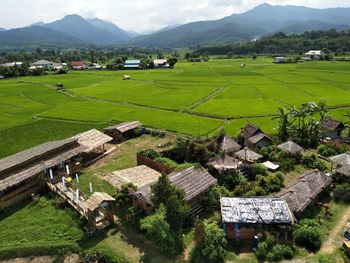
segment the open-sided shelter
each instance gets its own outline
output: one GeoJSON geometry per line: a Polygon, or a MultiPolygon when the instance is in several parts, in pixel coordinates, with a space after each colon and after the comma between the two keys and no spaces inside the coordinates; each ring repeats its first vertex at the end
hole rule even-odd
{"type": "Polygon", "coordinates": [[[242,162],[240,162],[237,158],[229,156],[230,155],[222,155],[224,156],[220,156],[209,161],[206,166],[208,167],[210,171],[214,171],[220,174],[225,174],[233,172],[238,170],[239,169],[242,162]]]}
{"type": "Polygon", "coordinates": [[[90,225],[97,229],[102,229],[108,226],[114,222],[114,216],[112,203],[116,200],[106,193],[94,192],[90,197],[85,203],[86,211],[86,215],[90,225]]]}
{"type": "Polygon", "coordinates": [[[245,148],[235,153],[235,156],[242,161],[248,164],[251,164],[256,162],[263,158],[263,156],[253,151],[246,147],[245,148]]]}

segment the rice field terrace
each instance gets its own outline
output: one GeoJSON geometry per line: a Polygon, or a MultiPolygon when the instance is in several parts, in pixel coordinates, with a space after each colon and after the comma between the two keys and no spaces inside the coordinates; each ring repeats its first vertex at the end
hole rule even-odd
{"type": "Polygon", "coordinates": [[[147,126],[160,128],[179,133],[200,136],[216,133],[224,127],[230,135],[235,135],[246,122],[252,122],[260,126],[267,132],[273,133],[275,124],[271,119],[279,106],[295,105],[299,106],[303,103],[325,100],[332,110],[331,115],[336,118],[345,120],[344,114],[350,110],[350,62],[310,62],[302,64],[273,64],[270,58],[260,58],[256,59],[216,60],[200,63],[178,63],[175,69],[167,70],[115,71],[71,71],[66,75],[49,75],[37,77],[25,77],[0,81],[0,158],[48,140],[59,139],[93,127],[100,129],[111,123],[134,120],[139,120],[147,126]],[[55,83],[64,83],[65,91],[56,91],[55,83]],[[122,80],[124,74],[131,75],[131,80],[126,81],[122,80]],[[247,64],[245,68],[239,67],[243,63],[247,64]]]}

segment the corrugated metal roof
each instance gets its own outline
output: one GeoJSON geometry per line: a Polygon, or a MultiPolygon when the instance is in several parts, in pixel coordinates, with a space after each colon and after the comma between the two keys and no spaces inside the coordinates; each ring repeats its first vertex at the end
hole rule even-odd
{"type": "Polygon", "coordinates": [[[286,201],[281,198],[255,197],[237,198],[220,197],[222,219],[223,223],[255,224],[293,224],[293,217],[291,212],[286,201]]]}

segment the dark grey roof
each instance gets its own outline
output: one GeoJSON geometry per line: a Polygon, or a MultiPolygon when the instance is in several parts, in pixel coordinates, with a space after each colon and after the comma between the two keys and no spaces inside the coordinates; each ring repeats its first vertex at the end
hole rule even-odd
{"type": "Polygon", "coordinates": [[[318,170],[313,170],[303,175],[290,186],[282,190],[277,196],[285,199],[288,204],[291,211],[299,213],[304,211],[307,206],[327,187],[331,184],[332,178],[324,173],[318,170]]]}
{"type": "MultiPolygon", "coordinates": [[[[208,190],[210,186],[216,183],[217,181],[214,177],[209,174],[207,170],[203,168],[198,168],[193,167],[180,171],[174,171],[168,175],[171,184],[182,190],[184,190],[185,194],[185,200],[189,201],[196,197],[200,194],[208,190]]],[[[143,199],[148,203],[152,205],[151,196],[151,183],[140,188],[134,195],[138,196],[143,199]]]]}
{"type": "Polygon", "coordinates": [[[230,198],[226,197],[221,197],[220,199],[222,220],[223,223],[255,224],[293,224],[293,217],[291,212],[286,201],[280,198],[258,197],[230,198]]]}
{"type": "Polygon", "coordinates": [[[338,129],[345,129],[345,125],[342,122],[335,120],[332,118],[328,116],[324,118],[324,119],[321,123],[321,127],[326,130],[333,132],[338,129]]]}
{"type": "Polygon", "coordinates": [[[350,153],[344,153],[342,154],[338,154],[340,155],[333,156],[329,158],[332,162],[338,165],[350,165],[350,153]]]}
{"type": "Polygon", "coordinates": [[[131,122],[127,122],[121,123],[117,125],[111,126],[104,129],[104,131],[113,130],[117,130],[122,133],[138,128],[142,126],[142,123],[138,121],[135,121],[131,122]]]}
{"type": "Polygon", "coordinates": [[[259,142],[264,139],[269,141],[273,141],[272,140],[270,137],[263,133],[257,133],[257,134],[253,136],[248,139],[248,142],[253,145],[257,144],[259,142]]]}
{"type": "Polygon", "coordinates": [[[342,165],[338,167],[336,171],[338,172],[336,173],[338,173],[345,176],[350,177],[350,164],[344,164],[346,165],[342,165]]]}
{"type": "Polygon", "coordinates": [[[242,133],[242,137],[246,140],[247,140],[251,137],[258,133],[262,132],[259,128],[254,125],[250,123],[246,125],[243,129],[242,133]]]}
{"type": "Polygon", "coordinates": [[[305,150],[300,146],[292,141],[288,141],[286,142],[281,144],[277,146],[277,148],[286,153],[290,154],[295,155],[299,154],[305,150]]]}

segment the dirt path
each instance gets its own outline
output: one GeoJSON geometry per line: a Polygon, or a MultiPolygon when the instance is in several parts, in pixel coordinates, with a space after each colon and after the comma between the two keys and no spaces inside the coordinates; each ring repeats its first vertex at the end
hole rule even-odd
{"type": "Polygon", "coordinates": [[[337,240],[339,237],[340,232],[344,229],[350,218],[350,207],[348,207],[344,212],[343,216],[342,217],[334,229],[330,232],[328,237],[326,241],[323,244],[320,251],[322,253],[332,253],[335,249],[335,244],[337,240]]]}

